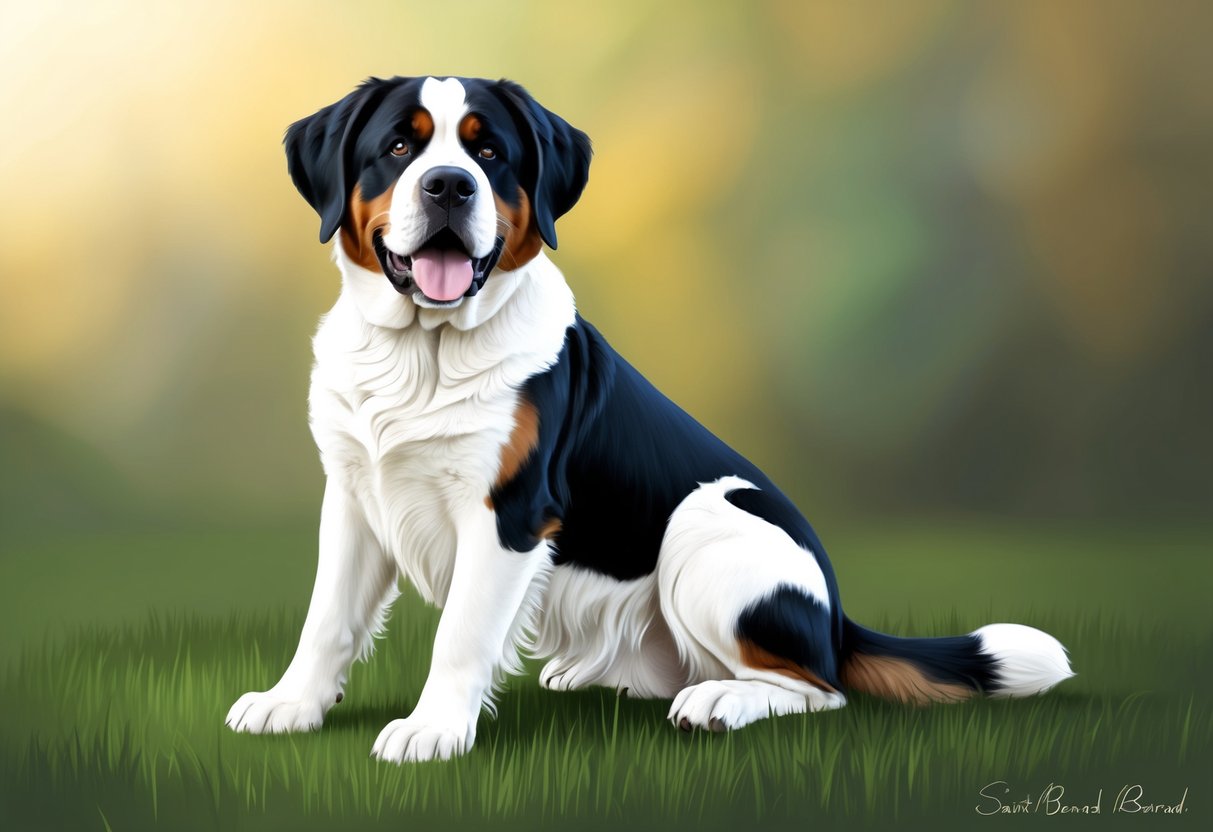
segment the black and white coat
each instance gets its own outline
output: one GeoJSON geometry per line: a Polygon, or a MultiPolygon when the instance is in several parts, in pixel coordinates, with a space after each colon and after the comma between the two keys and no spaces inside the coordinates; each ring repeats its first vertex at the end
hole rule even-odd
{"type": "Polygon", "coordinates": [[[286,141],[290,171],[299,190],[322,217],[321,240],[338,235],[333,255],[342,275],[342,293],[315,335],[309,418],[327,476],[315,587],[296,654],[277,685],[239,697],[226,718],[232,729],[254,733],[313,730],[342,695],[349,666],[369,652],[403,575],[427,601],[443,608],[428,678],[413,714],[387,724],[372,751],[390,761],[444,759],[472,748],[479,716],[503,673],[517,668],[519,646],[547,659],[539,681],[553,690],[608,685],[634,696],[673,699],[669,718],[681,728],[734,729],[768,716],[842,707],[850,689],[916,702],[960,700],[974,694],[1018,696],[1044,691],[1071,675],[1063,646],[1043,631],[1002,623],[949,639],[900,639],[866,630],[843,615],[833,571],[810,525],[763,473],[658,392],[577,314],[570,288],[542,247],[556,245],[554,222],[575,204],[588,179],[589,140],[513,84],[472,78],[371,79],[345,99],[290,127],[286,141]]]}

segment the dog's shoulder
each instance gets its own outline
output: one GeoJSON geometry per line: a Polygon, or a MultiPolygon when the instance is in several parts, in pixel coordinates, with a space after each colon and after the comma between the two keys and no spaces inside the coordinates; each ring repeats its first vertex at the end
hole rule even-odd
{"type": "Polygon", "coordinates": [[[535,426],[520,457],[526,460],[495,486],[490,496],[503,542],[516,551],[527,551],[545,532],[557,538],[557,563],[572,562],[626,580],[651,572],[668,519],[679,503],[701,483],[737,475],[772,493],[778,493],[762,472],[654,387],[642,374],[618,353],[595,327],[578,315],[566,332],[559,358],[545,372],[534,375],[522,388],[517,423],[535,426]]]}

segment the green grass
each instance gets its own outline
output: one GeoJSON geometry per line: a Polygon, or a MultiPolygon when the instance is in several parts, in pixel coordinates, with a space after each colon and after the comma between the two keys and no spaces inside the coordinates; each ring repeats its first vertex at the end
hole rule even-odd
{"type": "MultiPolygon", "coordinates": [[[[1192,771],[1208,768],[1213,726],[1207,699],[1197,698],[1175,671],[1203,672],[1189,658],[1209,655],[1211,643],[1095,621],[1039,621],[1068,640],[1090,669],[1051,696],[1014,702],[982,702],[921,710],[860,698],[840,712],[774,719],[733,735],[681,734],[663,720],[667,704],[623,699],[605,690],[556,695],[539,689],[531,679],[516,679],[501,697],[498,719],[483,718],[474,754],[449,763],[399,767],[376,763],[366,756],[378,731],[389,719],[408,713],[424,679],[434,615],[413,602],[399,613],[376,658],[354,670],[345,699],[318,734],[282,737],[233,736],[220,726],[228,704],[245,689],[265,687],[286,664],[301,620],[294,614],[219,619],[151,619],[140,625],[75,636],[26,655],[3,680],[6,801],[19,816],[68,822],[104,818],[116,830],[159,820],[166,828],[219,827],[290,818],[292,828],[395,818],[460,821],[469,826],[497,820],[539,822],[577,817],[602,821],[632,817],[720,824],[735,818],[780,820],[846,816],[867,821],[925,816],[968,817],[983,784],[1005,778],[1026,790],[1056,782],[1110,786],[1123,778],[1155,784],[1156,791],[1192,781],[1192,771]],[[1157,677],[1171,689],[1135,693],[1128,682],[1157,677]]],[[[981,622],[954,620],[918,630],[955,631],[981,622]]]]}
{"type": "MultiPolygon", "coordinates": [[[[398,767],[370,760],[370,746],[385,722],[410,712],[424,680],[437,614],[411,597],[402,598],[374,658],[353,668],[345,699],[314,734],[273,737],[236,736],[221,725],[227,708],[244,690],[265,688],[277,679],[294,648],[306,596],[267,611],[133,616],[102,627],[78,627],[24,643],[0,678],[0,816],[6,828],[178,829],[529,828],[648,826],[806,828],[915,826],[929,819],[933,828],[975,828],[978,790],[988,782],[1008,780],[1018,796],[1061,782],[1077,801],[1104,789],[1104,812],[1120,785],[1140,782],[1151,797],[1173,803],[1190,786],[1188,822],[1209,814],[1201,802],[1213,774],[1213,704],[1210,661],[1213,639],[1204,602],[1211,566],[1186,550],[1170,560],[1159,554],[1151,572],[1175,570],[1175,582],[1143,575],[1132,607],[1120,602],[1122,567],[1136,541],[1076,548],[1068,582],[1089,588],[1071,596],[1044,589],[1050,610],[1035,602],[1040,577],[1032,558],[1051,552],[1012,538],[1003,552],[969,535],[923,533],[913,544],[945,561],[976,544],[1000,556],[969,567],[991,591],[952,596],[968,603],[935,604],[927,555],[901,573],[861,554],[851,565],[856,617],[868,624],[900,633],[941,634],[967,631],[995,620],[1017,620],[1047,629],[1069,646],[1079,675],[1046,697],[914,709],[857,696],[841,711],[768,720],[734,734],[682,734],[663,720],[669,703],[623,699],[603,689],[561,694],[539,690],[532,676],[513,679],[499,699],[498,718],[482,717],[473,753],[452,762],[398,767]],[[890,580],[899,584],[901,602],[886,617],[874,613],[885,599],[864,596],[864,582],[886,593],[890,580]],[[1021,559],[1003,574],[1012,553],[1021,559]]],[[[236,542],[228,557],[253,556],[236,542]]]]}

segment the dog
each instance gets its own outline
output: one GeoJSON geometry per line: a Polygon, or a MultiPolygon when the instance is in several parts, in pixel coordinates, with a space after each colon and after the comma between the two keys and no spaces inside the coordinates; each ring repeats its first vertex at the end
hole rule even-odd
{"type": "Polygon", "coordinates": [[[994,624],[951,638],[899,638],[866,629],[844,616],[833,569],[811,525],[765,475],[654,388],[577,312],[569,286],[544,250],[557,248],[556,221],[575,206],[588,182],[591,141],[513,82],[449,77],[369,79],[345,98],[290,126],[284,141],[292,182],[320,217],[320,241],[331,240],[342,291],[316,332],[309,399],[310,424],[327,478],[321,510],[317,577],[297,650],[280,680],[267,691],[245,693],[231,708],[225,723],[237,732],[264,733],[314,730],[343,695],[349,666],[369,653],[404,576],[427,602],[442,607],[428,678],[411,715],[389,722],[373,744],[373,756],[391,762],[448,759],[473,747],[479,716],[506,673],[519,671],[519,648],[546,660],[539,684],[558,691],[605,685],[633,697],[673,699],[668,718],[681,729],[733,730],[770,716],[840,708],[852,690],[917,704],[1042,693],[1072,675],[1064,646],[1042,631],[1016,624],[994,624]]]}

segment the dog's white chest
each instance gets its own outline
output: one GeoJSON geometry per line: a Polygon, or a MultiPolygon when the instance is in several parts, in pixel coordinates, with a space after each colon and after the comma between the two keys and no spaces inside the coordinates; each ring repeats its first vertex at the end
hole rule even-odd
{"type": "Polygon", "coordinates": [[[482,433],[398,444],[383,456],[369,460],[359,471],[350,471],[351,485],[370,528],[386,553],[396,561],[402,573],[428,602],[441,606],[446,598],[459,539],[460,517],[469,505],[485,499],[494,471],[491,461],[497,458],[497,430],[482,433]]]}
{"type": "Polygon", "coordinates": [[[398,329],[370,323],[370,319],[390,319],[383,309],[402,302],[383,278],[345,264],[345,284],[340,300],[324,318],[314,340],[315,363],[309,397],[310,425],[330,481],[345,488],[378,544],[429,602],[443,604],[449,587],[455,552],[469,507],[482,508],[501,463],[501,449],[509,440],[521,390],[528,379],[555,363],[575,314],[571,295],[558,270],[541,254],[516,273],[494,276],[480,293],[444,317],[420,319],[398,329]]]}
{"type": "Polygon", "coordinates": [[[446,596],[458,539],[459,515],[466,506],[483,502],[496,475],[502,445],[509,440],[518,394],[495,365],[468,353],[467,344],[451,343],[452,330],[428,331],[415,327],[400,331],[368,328],[353,332],[343,331],[335,309],[318,332],[310,402],[312,428],[327,474],[348,489],[376,540],[428,602],[441,604],[446,596]]]}

